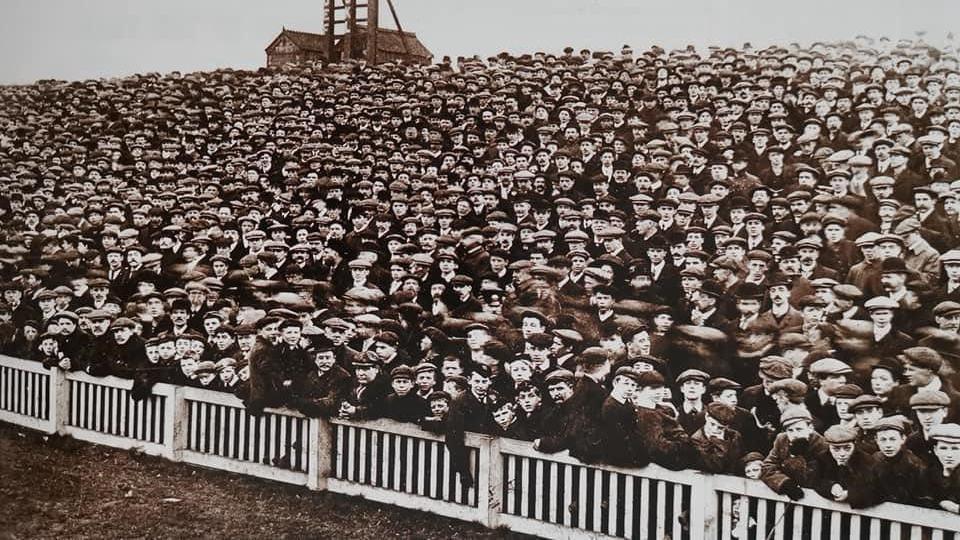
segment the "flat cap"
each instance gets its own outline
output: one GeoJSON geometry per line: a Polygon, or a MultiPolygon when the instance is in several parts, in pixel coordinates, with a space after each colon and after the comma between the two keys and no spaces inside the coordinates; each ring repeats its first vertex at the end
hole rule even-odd
{"type": "Polygon", "coordinates": [[[759,364],[759,372],[773,381],[785,379],[792,377],[793,371],[793,367],[787,359],[779,356],[769,356],[762,358],[759,364]]]}
{"type": "Polygon", "coordinates": [[[863,394],[863,390],[858,386],[854,384],[843,384],[835,387],[829,394],[833,397],[839,399],[849,399],[851,400],[863,394]]]}
{"type": "Polygon", "coordinates": [[[935,316],[939,316],[941,317],[946,316],[960,312],[960,303],[948,300],[936,304],[932,311],[935,316]]]}
{"type": "Polygon", "coordinates": [[[578,363],[586,365],[600,365],[610,360],[609,352],[605,349],[600,347],[589,347],[580,353],[577,358],[578,363]]]}
{"type": "Polygon", "coordinates": [[[812,422],[812,416],[805,406],[798,405],[789,407],[782,412],[780,420],[783,427],[787,427],[787,426],[800,421],[805,421],[812,422]]]}
{"type": "Polygon", "coordinates": [[[858,431],[849,427],[841,425],[835,425],[828,428],[824,433],[824,440],[830,444],[844,444],[854,442],[858,436],[858,431]]]}
{"type": "Polygon", "coordinates": [[[930,370],[934,372],[938,372],[943,364],[942,356],[935,350],[928,347],[917,346],[904,349],[901,355],[897,358],[904,362],[914,366],[930,370]]]}
{"type": "Polygon", "coordinates": [[[852,373],[852,369],[850,366],[843,362],[834,358],[823,358],[814,362],[810,366],[809,371],[815,374],[824,376],[845,374],[852,373]]]}
{"type": "Polygon", "coordinates": [[[896,309],[900,306],[896,301],[889,297],[885,296],[879,296],[871,299],[864,303],[864,307],[869,311],[880,309],[896,309]]]}
{"type": "Polygon", "coordinates": [[[800,398],[806,395],[808,389],[807,384],[797,379],[789,378],[778,380],[770,384],[768,388],[770,394],[774,394],[778,392],[783,392],[789,397],[800,398]]]}
{"type": "Polygon", "coordinates": [[[930,428],[929,437],[934,440],[952,444],[960,444],[960,425],[953,423],[944,423],[930,428]]]}
{"type": "Polygon", "coordinates": [[[869,394],[864,394],[855,398],[849,403],[848,408],[849,412],[854,412],[858,410],[868,408],[881,407],[883,403],[882,399],[878,396],[869,394]]]}
{"type": "Polygon", "coordinates": [[[909,419],[902,415],[896,415],[882,418],[877,422],[875,430],[878,432],[888,430],[895,430],[903,434],[909,433],[911,424],[912,424],[909,419]]]}
{"type": "Polygon", "coordinates": [[[936,409],[949,407],[951,403],[949,396],[944,392],[937,390],[921,389],[909,398],[909,404],[912,409],[936,409]]]}
{"type": "Polygon", "coordinates": [[[680,385],[691,380],[706,383],[710,379],[710,375],[703,371],[696,369],[688,369],[679,374],[676,379],[676,383],[680,385]]]}
{"type": "Polygon", "coordinates": [[[729,404],[718,401],[712,401],[706,407],[706,414],[724,426],[728,426],[732,424],[736,416],[736,409],[729,404]]]}

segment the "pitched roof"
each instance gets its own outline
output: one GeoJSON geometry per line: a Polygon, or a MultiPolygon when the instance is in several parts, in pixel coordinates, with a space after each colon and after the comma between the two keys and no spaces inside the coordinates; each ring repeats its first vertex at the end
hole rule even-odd
{"type": "Polygon", "coordinates": [[[326,40],[325,35],[306,32],[294,31],[295,30],[284,29],[267,48],[268,50],[273,47],[276,42],[282,37],[286,37],[296,45],[300,50],[326,53],[326,40]]]}
{"type": "MultiPolygon", "coordinates": [[[[401,38],[401,32],[393,29],[380,28],[378,31],[378,38],[377,42],[378,50],[395,54],[407,54],[420,57],[432,58],[433,54],[424,46],[413,32],[403,32],[401,38]],[[405,41],[406,49],[404,46],[405,41]]],[[[366,27],[362,25],[358,25],[358,32],[361,36],[362,43],[365,43],[366,37],[366,27]]]]}

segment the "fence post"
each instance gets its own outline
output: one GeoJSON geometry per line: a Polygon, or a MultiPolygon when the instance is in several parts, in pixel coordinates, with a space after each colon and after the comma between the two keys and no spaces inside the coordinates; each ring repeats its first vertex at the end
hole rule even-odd
{"type": "Polygon", "coordinates": [[[327,490],[327,480],[331,471],[332,451],[332,425],[326,418],[310,418],[309,425],[309,440],[314,442],[309,457],[307,476],[307,487],[312,490],[327,490]]]}
{"type": "Polygon", "coordinates": [[[49,393],[48,397],[50,410],[49,419],[50,424],[49,433],[64,434],[64,427],[68,424],[70,409],[70,393],[69,382],[64,371],[58,368],[54,367],[50,368],[49,385],[49,393]]]}
{"type": "Polygon", "coordinates": [[[714,483],[714,475],[701,473],[690,473],[695,475],[695,479],[691,486],[691,507],[689,519],[689,526],[692,539],[702,534],[701,538],[712,540],[716,539],[718,535],[719,502],[714,483]]]}
{"type": "Polygon", "coordinates": [[[500,439],[495,437],[485,437],[478,450],[479,472],[477,483],[478,509],[480,522],[489,528],[494,529],[499,527],[499,518],[502,505],[502,458],[500,446],[500,439]]]}
{"type": "Polygon", "coordinates": [[[189,424],[188,414],[183,387],[179,386],[171,386],[172,390],[165,403],[165,432],[169,434],[168,450],[170,459],[177,462],[182,461],[182,452],[186,447],[189,424]]]}

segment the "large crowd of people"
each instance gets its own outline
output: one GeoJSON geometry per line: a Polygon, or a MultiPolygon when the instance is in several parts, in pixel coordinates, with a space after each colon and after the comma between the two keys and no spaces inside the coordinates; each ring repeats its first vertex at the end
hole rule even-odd
{"type": "Polygon", "coordinates": [[[852,41],[789,46],[600,52],[585,50],[449,60],[431,66],[349,63],[241,71],[155,74],[79,82],[46,81],[0,89],[0,346],[3,352],[58,369],[130,378],[137,399],[160,381],[235,393],[255,416],[271,406],[354,420],[389,418],[444,434],[457,464],[463,464],[465,431],[527,440],[542,453],[568,452],[584,462],[701,470],[756,478],[795,501],[808,489],[858,508],[890,500],[960,512],[960,67],[954,49],[860,37],[852,41]]]}

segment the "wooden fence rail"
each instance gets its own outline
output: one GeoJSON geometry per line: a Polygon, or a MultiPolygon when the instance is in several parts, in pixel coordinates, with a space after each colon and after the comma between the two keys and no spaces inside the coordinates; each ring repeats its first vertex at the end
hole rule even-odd
{"type": "Polygon", "coordinates": [[[354,496],[549,538],[738,539],[960,540],[960,516],[938,510],[888,503],[858,511],[824,499],[809,490],[798,504],[775,494],[760,482],[693,471],[670,471],[654,465],[639,469],[584,464],[564,453],[546,455],[533,450],[530,443],[467,433],[467,466],[475,482],[468,484],[455,470],[443,437],[413,425],[384,420],[359,422],[310,418],[287,409],[269,409],[259,416],[249,415],[240,400],[227,393],[162,384],[154,385],[151,397],[138,401],[131,399],[131,380],[48,370],[38,363],[0,356],[0,420],[47,433],[56,433],[117,448],[139,450],[173,460],[354,496]]]}

